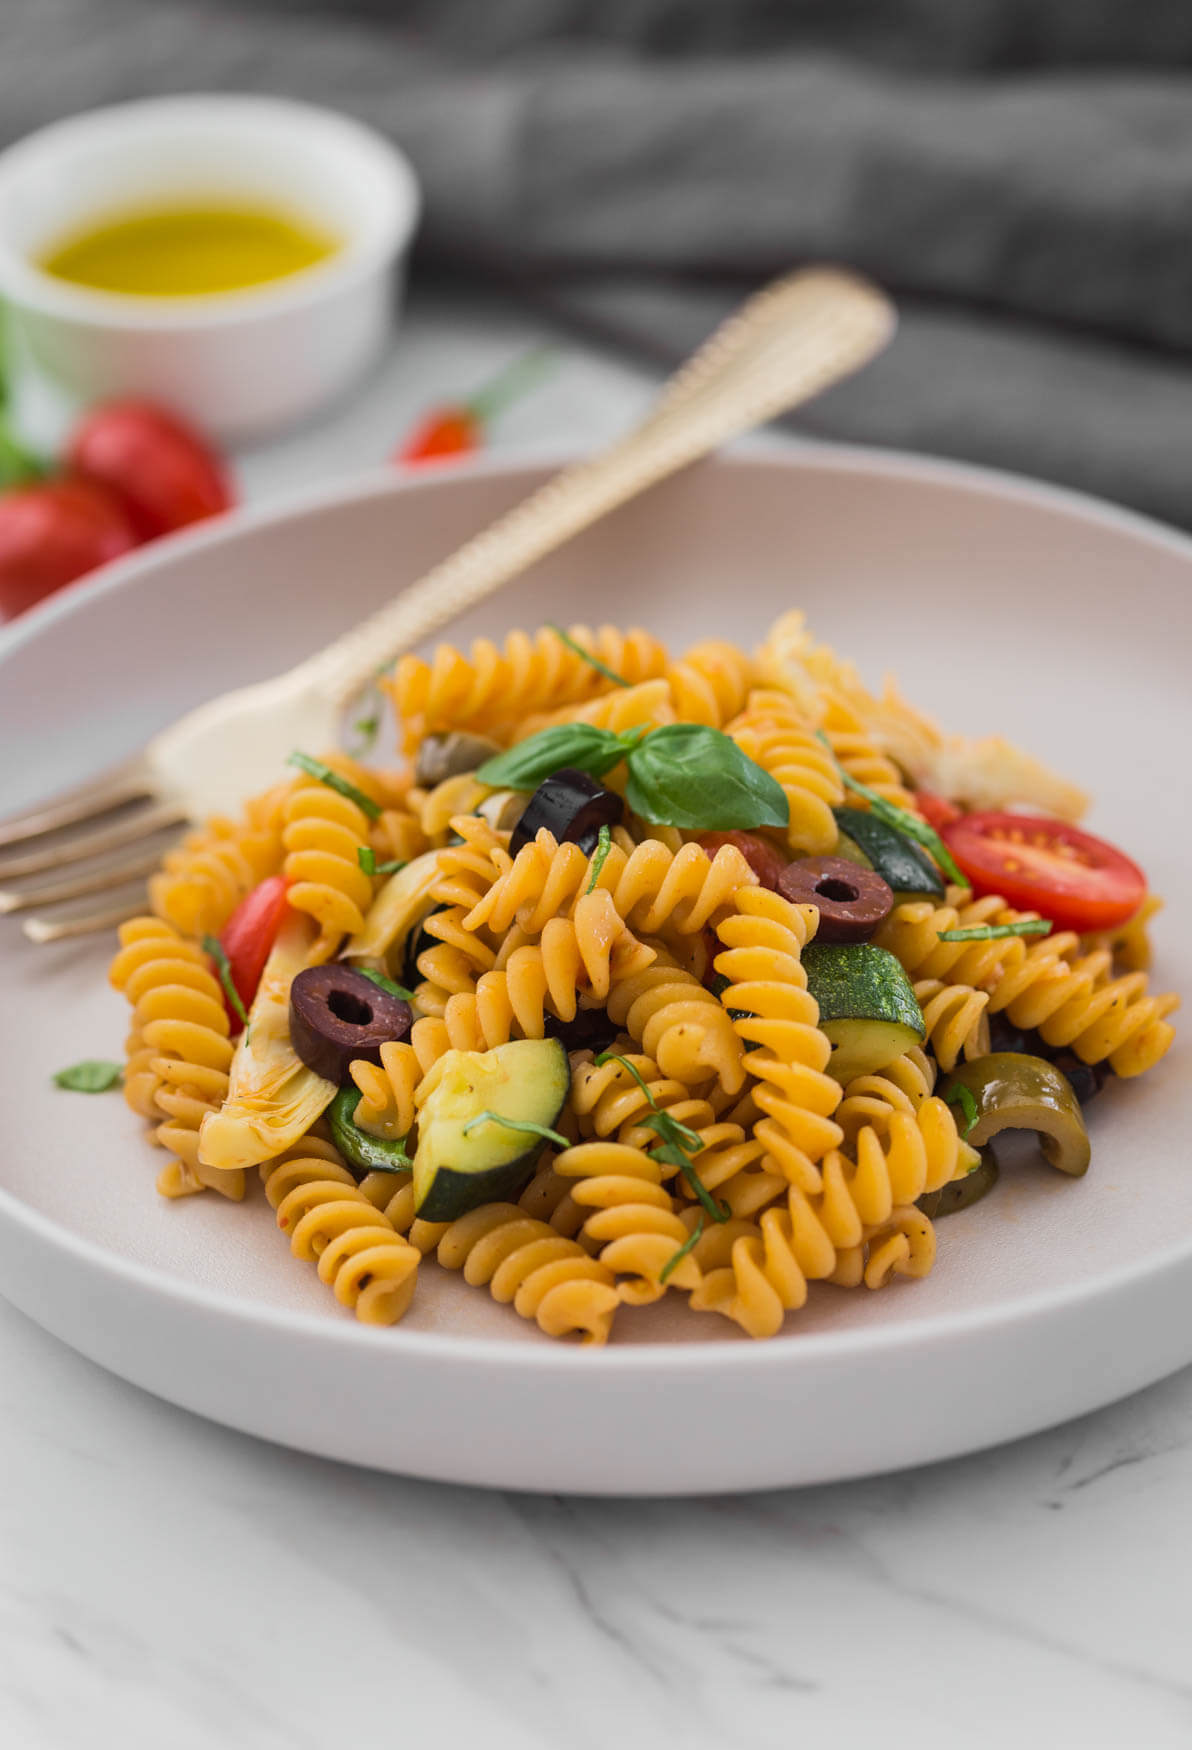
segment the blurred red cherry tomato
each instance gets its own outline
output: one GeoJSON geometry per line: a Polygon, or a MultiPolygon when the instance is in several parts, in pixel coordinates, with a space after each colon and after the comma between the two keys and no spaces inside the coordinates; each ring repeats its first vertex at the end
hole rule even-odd
{"type": "MultiPolygon", "coordinates": [[[[246,1010],[251,1008],[267,960],[288,909],[287,882],[284,876],[278,875],[263,880],[244,897],[228,919],[220,936],[220,942],[227,957],[230,976],[246,1010]]],[[[242,1024],[225,992],[225,1004],[234,1035],[241,1030],[242,1024]]]]}
{"type": "Polygon", "coordinates": [[[484,439],[484,425],[467,406],[438,408],[422,419],[395,453],[393,459],[403,465],[418,464],[470,453],[480,448],[484,439]]]}
{"type": "Polygon", "coordinates": [[[962,811],[951,802],[933,792],[925,790],[919,790],[914,793],[915,807],[929,825],[939,832],[962,817],[962,811]]]}
{"type": "Polygon", "coordinates": [[[54,591],[139,545],[137,535],[120,503],[99,484],[66,477],[13,489],[0,497],[0,618],[12,618],[54,591]]]}
{"type": "Polygon", "coordinates": [[[768,842],[760,837],[744,831],[733,830],[720,832],[707,832],[699,834],[696,841],[711,859],[723,845],[732,845],[742,854],[762,886],[776,890],[778,877],[790,860],[768,842]]]}
{"type": "Polygon", "coordinates": [[[86,416],[72,436],[65,461],[78,473],[109,488],[121,500],[136,531],[143,540],[152,539],[228,509],[236,499],[224,465],[201,435],[177,416],[145,402],[127,401],[99,405],[86,416]]]}

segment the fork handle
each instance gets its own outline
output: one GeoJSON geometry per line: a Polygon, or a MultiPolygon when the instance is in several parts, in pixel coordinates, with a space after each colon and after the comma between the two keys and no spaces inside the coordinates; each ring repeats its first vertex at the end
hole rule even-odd
{"type": "Polygon", "coordinates": [[[333,702],[342,706],[397,657],[612,510],[741,433],[810,398],[862,366],[886,344],[896,323],[892,305],[876,287],[852,274],[828,267],[795,272],[765,288],[728,319],[670,380],[647,417],[625,437],[595,457],[567,467],[379,611],[300,667],[303,677],[333,702]]]}

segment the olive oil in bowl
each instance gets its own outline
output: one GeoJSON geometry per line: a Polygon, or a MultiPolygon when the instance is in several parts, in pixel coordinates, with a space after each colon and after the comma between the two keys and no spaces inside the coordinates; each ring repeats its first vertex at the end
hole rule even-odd
{"type": "Polygon", "coordinates": [[[44,272],[80,287],[133,296],[185,298],[243,291],[287,277],[326,260],[340,247],[338,239],[282,211],[265,208],[214,205],[149,209],[107,218],[56,243],[37,263],[44,272]]]}

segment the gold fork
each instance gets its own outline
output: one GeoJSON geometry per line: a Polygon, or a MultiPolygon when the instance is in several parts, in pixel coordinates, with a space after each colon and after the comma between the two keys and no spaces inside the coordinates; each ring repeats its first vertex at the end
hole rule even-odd
{"type": "MultiPolygon", "coordinates": [[[[566,468],[360,625],[285,675],[225,694],[189,713],[158,735],[136,757],[41,806],[0,822],[0,847],[31,846],[0,862],[0,912],[112,892],[144,877],[159,858],[162,833],[215,812],[235,811],[246,796],[271,785],[294,747],[335,745],[347,705],[386,664],[575,535],[653,484],[857,370],[883,348],[894,330],[894,309],[879,289],[845,271],[821,266],[785,276],[751,298],[669,379],[646,418],[611,448],[566,468]],[[25,887],[29,877],[56,877],[25,887]]],[[[59,920],[34,915],[22,926],[32,941],[47,942],[112,926],[143,907],[143,893],[116,905],[59,920]]]]}

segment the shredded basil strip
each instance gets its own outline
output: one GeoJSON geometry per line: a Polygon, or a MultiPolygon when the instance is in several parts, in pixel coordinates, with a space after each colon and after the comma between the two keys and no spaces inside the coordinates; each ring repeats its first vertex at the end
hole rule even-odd
{"type": "Polygon", "coordinates": [[[632,683],[605,664],[581,645],[562,628],[553,622],[546,622],[547,628],[557,636],[566,646],[598,672],[617,686],[628,689],[632,683]]]}
{"type": "Polygon", "coordinates": [[[694,1166],[691,1155],[702,1151],[703,1141],[699,1133],[660,1109],[647,1084],[633,1062],[619,1054],[607,1049],[593,1060],[598,1067],[613,1061],[628,1070],[643,1092],[652,1110],[647,1116],[637,1121],[642,1128],[651,1129],[660,1137],[659,1145],[653,1152],[653,1157],[680,1169],[702,1206],[716,1222],[721,1223],[729,1219],[731,1212],[727,1204],[716,1202],[694,1166]]]}
{"type": "Polygon", "coordinates": [[[347,779],[337,773],[325,763],[296,749],[289,756],[286,763],[297,767],[354,803],[371,820],[377,820],[381,813],[380,807],[347,779]]]}
{"type": "Polygon", "coordinates": [[[248,1014],[232,977],[228,956],[218,938],[208,934],[202,937],[201,948],[215,962],[219,981],[232,1008],[242,1023],[246,1038],[251,1038],[251,1028],[248,1014]]]}
{"type": "Polygon", "coordinates": [[[890,802],[870,787],[853,778],[838,761],[827,737],[822,730],[816,730],[816,735],[832,757],[844,787],[866,798],[874,815],[922,845],[928,850],[943,871],[954,884],[968,889],[970,884],[956,863],[940,835],[931,827],[914,815],[890,802]]]}
{"type": "Polygon", "coordinates": [[[596,887],[605,862],[611,849],[611,834],[608,825],[604,824],[599,828],[597,846],[592,858],[590,879],[585,890],[585,896],[592,893],[596,887]]]}
{"type": "Polygon", "coordinates": [[[979,1107],[970,1089],[962,1083],[958,1083],[944,1096],[947,1104],[959,1104],[965,1121],[964,1129],[960,1132],[962,1138],[966,1138],[977,1124],[979,1117],[979,1107]]]}
{"type": "Polygon", "coordinates": [[[370,846],[362,845],[357,848],[357,860],[362,871],[370,876],[394,874],[407,866],[407,860],[391,860],[378,864],[373,850],[370,846]]]}
{"type": "Polygon", "coordinates": [[[467,1121],[462,1128],[465,1136],[480,1123],[494,1122],[514,1131],[536,1135],[558,1147],[565,1150],[571,1146],[567,1138],[550,1128],[529,1120],[522,1121],[506,1117],[489,1110],[485,1110],[467,1121]]]}
{"type": "Polygon", "coordinates": [[[82,1060],[55,1073],[52,1078],[55,1085],[66,1090],[90,1094],[102,1093],[120,1084],[123,1077],[123,1067],[121,1063],[109,1060],[82,1060]]]}
{"type": "Polygon", "coordinates": [[[659,1285],[665,1284],[672,1273],[685,1256],[689,1254],[701,1237],[704,1230],[704,1218],[702,1212],[695,1228],[688,1238],[666,1262],[659,1274],[659,1285]]]}
{"type": "Polygon", "coordinates": [[[384,974],[374,970],[358,966],[357,970],[366,978],[380,988],[402,1000],[408,1002],[413,1000],[414,993],[407,989],[384,974]]]}
{"type": "Polygon", "coordinates": [[[1050,919],[1024,919],[1016,924],[974,926],[940,932],[938,939],[943,942],[953,942],[994,939],[1026,935],[1045,936],[1054,928],[1050,919]]]}

